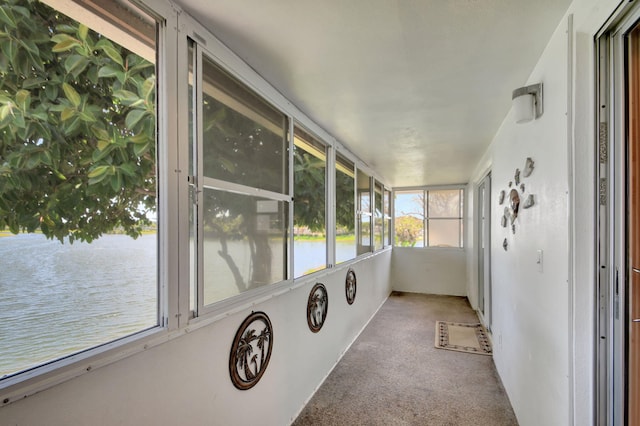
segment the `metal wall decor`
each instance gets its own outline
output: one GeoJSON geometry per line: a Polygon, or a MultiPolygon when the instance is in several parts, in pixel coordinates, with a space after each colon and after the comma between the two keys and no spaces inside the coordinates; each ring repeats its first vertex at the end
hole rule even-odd
{"type": "Polygon", "coordinates": [[[509,221],[511,216],[510,212],[510,208],[507,206],[504,207],[503,215],[501,219],[501,223],[502,227],[506,227],[509,221]]]}
{"type": "Polygon", "coordinates": [[[518,192],[515,188],[510,191],[509,198],[509,205],[511,216],[511,223],[513,223],[517,217],[519,209],[520,199],[518,192]]]}
{"type": "Polygon", "coordinates": [[[271,323],[269,317],[263,312],[253,312],[245,319],[238,329],[232,344],[229,359],[229,368],[231,380],[235,387],[241,390],[247,390],[256,385],[263,375],[269,363],[273,345],[273,332],[271,323]]]}
{"type": "Polygon", "coordinates": [[[326,319],[328,308],[328,295],[325,286],[321,283],[316,283],[311,290],[309,295],[307,307],[307,320],[309,328],[312,332],[317,333],[322,327],[326,319]]]}
{"type": "Polygon", "coordinates": [[[345,285],[345,291],[347,303],[350,305],[354,303],[357,287],[357,282],[356,275],[354,270],[350,268],[347,272],[346,276],[345,285]]]}
{"type": "MultiPolygon", "coordinates": [[[[501,221],[501,226],[505,229],[510,222],[511,233],[516,235],[516,220],[521,210],[520,205],[522,200],[522,210],[532,207],[535,203],[535,198],[534,194],[530,194],[524,199],[525,185],[520,178],[527,178],[532,174],[535,164],[531,157],[527,157],[522,171],[518,168],[515,169],[513,181],[508,181],[507,190],[502,190],[499,194],[498,200],[500,206],[507,198],[507,201],[501,221]]],[[[503,242],[503,247],[506,252],[509,244],[506,237],[503,242]]]]}
{"type": "Polygon", "coordinates": [[[533,194],[529,194],[525,201],[523,205],[523,209],[527,209],[533,206],[535,203],[534,195],[533,194]]]}
{"type": "Polygon", "coordinates": [[[534,168],[535,163],[534,162],[530,157],[528,157],[525,162],[525,166],[523,170],[523,177],[529,177],[531,174],[534,168]]]}

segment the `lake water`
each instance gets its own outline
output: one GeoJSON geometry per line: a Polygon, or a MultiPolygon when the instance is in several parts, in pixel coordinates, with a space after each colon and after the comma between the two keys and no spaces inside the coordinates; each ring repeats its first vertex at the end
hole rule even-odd
{"type": "MultiPolygon", "coordinates": [[[[40,234],[21,234],[16,236],[0,237],[0,371],[1,377],[129,335],[157,325],[157,239],[155,235],[144,235],[136,240],[124,235],[106,235],[89,244],[77,242],[71,244],[48,240],[40,234]]],[[[296,244],[295,271],[308,271],[322,264],[325,250],[323,242],[301,241],[296,244]]],[[[205,272],[215,278],[216,293],[222,291],[225,298],[238,293],[228,267],[219,256],[211,256],[205,264],[205,272]]],[[[347,243],[339,243],[336,248],[339,261],[355,257],[355,245],[347,243]]],[[[240,254],[234,255],[241,266],[240,254]]],[[[277,262],[283,264],[281,255],[277,262]]]]}
{"type": "Polygon", "coordinates": [[[136,240],[124,235],[105,236],[91,243],[62,244],[38,234],[22,234],[0,238],[0,261],[2,265],[0,276],[0,376],[12,373],[140,331],[157,325],[156,235],[145,235],[136,240]]]}

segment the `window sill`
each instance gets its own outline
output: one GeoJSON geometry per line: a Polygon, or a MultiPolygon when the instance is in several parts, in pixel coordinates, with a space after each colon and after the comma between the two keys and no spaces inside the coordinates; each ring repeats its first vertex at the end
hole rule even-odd
{"type": "Polygon", "coordinates": [[[57,385],[101,367],[108,365],[161,344],[182,333],[178,332],[169,333],[165,328],[158,326],[135,334],[52,362],[0,379],[0,408],[7,405],[57,385]]]}
{"type": "Polygon", "coordinates": [[[393,249],[396,250],[414,250],[437,251],[457,251],[464,252],[466,248],[462,247],[410,247],[394,246],[393,249]]]}
{"type": "Polygon", "coordinates": [[[329,268],[292,280],[285,281],[214,304],[211,310],[202,316],[191,320],[185,327],[171,331],[159,326],[135,334],[103,345],[5,378],[0,380],[0,408],[95,370],[155,347],[203,327],[207,326],[236,313],[246,310],[265,301],[322,279],[327,276],[344,271],[357,264],[391,250],[390,246],[374,252],[367,253],[329,268]]]}

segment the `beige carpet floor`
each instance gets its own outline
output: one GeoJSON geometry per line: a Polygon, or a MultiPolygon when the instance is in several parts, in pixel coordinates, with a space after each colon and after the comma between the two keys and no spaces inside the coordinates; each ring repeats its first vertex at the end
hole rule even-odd
{"type": "Polygon", "coordinates": [[[294,426],[313,425],[448,425],[454,426],[474,425],[517,425],[516,419],[496,371],[491,357],[434,348],[435,322],[439,320],[457,322],[477,322],[478,318],[470,307],[466,298],[394,292],[358,338],[294,422],[294,426]]]}

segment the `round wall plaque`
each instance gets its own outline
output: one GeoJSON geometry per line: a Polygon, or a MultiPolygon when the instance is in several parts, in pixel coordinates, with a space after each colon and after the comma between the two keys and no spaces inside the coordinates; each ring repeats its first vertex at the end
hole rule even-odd
{"type": "Polygon", "coordinates": [[[322,283],[317,283],[311,290],[309,295],[307,307],[307,320],[309,328],[312,332],[317,333],[322,327],[326,319],[328,308],[328,296],[326,288],[322,283]]]}
{"type": "Polygon", "coordinates": [[[273,343],[273,337],[272,326],[269,318],[264,312],[254,312],[243,321],[236,333],[231,349],[229,361],[229,368],[231,380],[235,387],[241,390],[246,390],[251,388],[256,385],[264,373],[268,365],[271,354],[273,343]]]}
{"type": "Polygon", "coordinates": [[[346,299],[349,305],[353,304],[355,299],[357,287],[357,281],[355,272],[353,269],[349,269],[346,275],[345,286],[346,299]]]}

